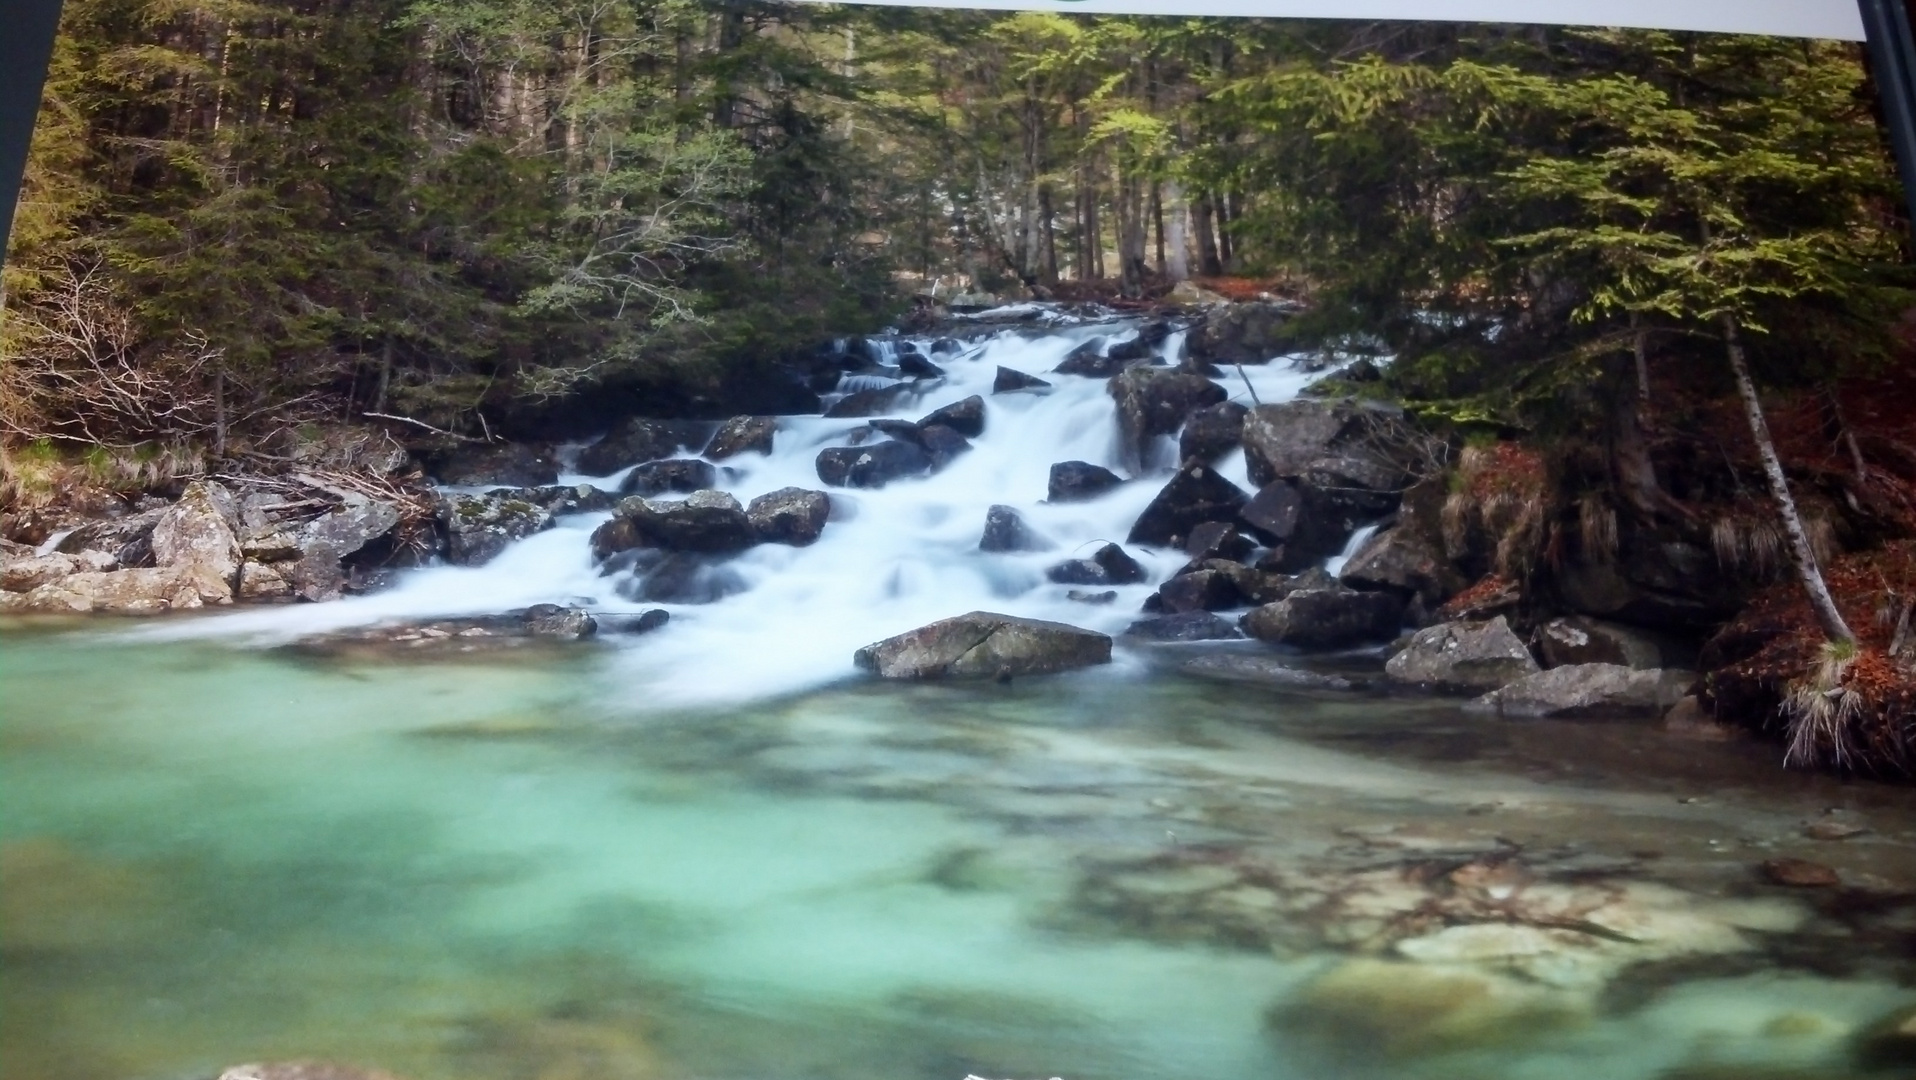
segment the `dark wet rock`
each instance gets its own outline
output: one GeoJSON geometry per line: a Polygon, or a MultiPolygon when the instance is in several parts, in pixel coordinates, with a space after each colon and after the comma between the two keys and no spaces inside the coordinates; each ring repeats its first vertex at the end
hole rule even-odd
{"type": "Polygon", "coordinates": [[[613,518],[596,528],[590,538],[590,547],[596,561],[604,561],[622,552],[626,552],[641,546],[641,537],[635,524],[631,518],[615,514],[613,518]]]}
{"type": "Polygon", "coordinates": [[[643,613],[633,614],[599,614],[595,616],[600,634],[634,636],[650,633],[663,627],[670,621],[670,613],[662,609],[654,609],[643,613]]]}
{"type": "Polygon", "coordinates": [[[1179,449],[1181,460],[1197,459],[1209,465],[1236,448],[1241,444],[1244,421],[1249,411],[1246,406],[1226,400],[1194,410],[1186,418],[1179,436],[1179,449]]]}
{"type": "Polygon", "coordinates": [[[1283,599],[1293,592],[1310,589],[1336,589],[1340,587],[1337,581],[1320,568],[1313,568],[1297,575],[1279,573],[1212,560],[1206,566],[1230,578],[1244,602],[1259,605],[1273,603],[1283,599]]]}
{"type": "Polygon", "coordinates": [[[466,444],[428,454],[425,463],[427,473],[441,484],[452,486],[497,486],[528,487],[557,483],[559,469],[557,456],[549,446],[519,443],[494,443],[490,444],[466,444]]]}
{"type": "Polygon", "coordinates": [[[971,443],[960,432],[941,424],[933,424],[920,428],[917,440],[929,456],[933,471],[942,469],[951,463],[958,456],[972,449],[971,443]]]}
{"type": "Polygon", "coordinates": [[[1363,545],[1344,567],[1340,577],[1345,584],[1361,590],[1386,590],[1421,599],[1426,606],[1433,607],[1464,589],[1466,583],[1444,555],[1440,543],[1418,528],[1401,523],[1379,532],[1363,545]]]}
{"type": "Polygon", "coordinates": [[[1907,1006],[1899,1009],[1885,1017],[1864,1027],[1855,1037],[1855,1059],[1861,1067],[1886,1076],[1902,1071],[1906,1075],[1916,1071],[1916,1006],[1907,1006]]]}
{"type": "Polygon", "coordinates": [[[551,604],[538,604],[524,610],[522,617],[527,633],[533,636],[578,640],[597,634],[598,626],[595,617],[581,609],[551,604]]]}
{"type": "Polygon", "coordinates": [[[1541,670],[1523,641],[1501,616],[1487,622],[1450,622],[1427,628],[1415,634],[1406,648],[1386,662],[1386,673],[1395,681],[1457,691],[1484,692],[1500,688],[1541,670]]]}
{"type": "Polygon", "coordinates": [[[1108,469],[1082,461],[1069,461],[1052,464],[1049,474],[1047,500],[1056,503],[1087,501],[1098,497],[1121,485],[1124,481],[1108,469]]]}
{"type": "Polygon", "coordinates": [[[930,354],[935,357],[944,356],[955,356],[962,352],[964,347],[961,342],[953,338],[945,337],[933,341],[929,348],[930,354]]]}
{"type": "Polygon", "coordinates": [[[1248,499],[1246,493],[1207,466],[1196,462],[1187,462],[1142,513],[1128,535],[1127,542],[1164,547],[1182,547],[1192,530],[1206,522],[1234,520],[1248,499]]]}
{"type": "Polygon", "coordinates": [[[822,414],[828,418],[858,418],[879,416],[894,411],[900,402],[909,397],[912,392],[908,385],[901,385],[872,388],[851,393],[833,404],[822,414]]]}
{"type": "Polygon", "coordinates": [[[736,570],[707,556],[680,552],[661,553],[648,551],[634,565],[633,575],[618,587],[621,595],[634,601],[691,605],[709,604],[746,591],[748,585],[736,570]]]}
{"type": "Polygon", "coordinates": [[[631,522],[638,545],[675,552],[711,555],[735,554],[757,543],[756,533],[745,511],[733,496],[724,492],[700,491],[682,500],[658,500],[635,497],[622,500],[616,511],[617,519],[631,522]]]}
{"type": "Polygon", "coordinates": [[[1110,662],[1112,638],[1071,625],[984,612],[974,612],[940,621],[860,649],[853,657],[857,666],[886,678],[905,679],[964,678],[1005,678],[1058,672],[1110,662]]]}
{"type": "Polygon", "coordinates": [[[1239,303],[1212,307],[1191,331],[1186,343],[1191,356],[1220,363],[1260,364],[1296,350],[1297,344],[1287,328],[1293,313],[1289,307],[1274,303],[1239,303]]]}
{"type": "Polygon", "coordinates": [[[522,500],[542,507],[554,515],[599,512],[611,509],[619,500],[619,494],[587,484],[574,485],[556,485],[528,488],[496,488],[485,493],[490,497],[522,500]]]}
{"type": "Polygon", "coordinates": [[[1196,561],[1219,559],[1236,562],[1250,555],[1256,546],[1255,541],[1239,532],[1230,522],[1215,521],[1200,524],[1191,529],[1183,549],[1196,561]]]}
{"type": "Polygon", "coordinates": [[[1574,616],[1549,620],[1536,630],[1536,643],[1545,665],[1551,667],[1592,664],[1613,664],[1643,670],[1657,669],[1663,665],[1662,648],[1652,637],[1631,628],[1587,617],[1574,616]]]}
{"type": "Polygon", "coordinates": [[[683,458],[648,462],[635,467],[621,483],[619,490],[622,495],[634,495],[653,497],[670,493],[688,494],[712,488],[717,482],[717,470],[708,462],[693,458],[683,458]]]}
{"type": "Polygon", "coordinates": [[[1108,383],[1108,390],[1116,402],[1120,439],[1120,449],[1126,461],[1135,465],[1141,461],[1152,439],[1178,432],[1188,416],[1201,409],[1226,401],[1228,394],[1222,387],[1204,377],[1166,369],[1138,366],[1124,372],[1108,383]]]}
{"type": "Polygon", "coordinates": [[[923,475],[933,467],[934,462],[926,451],[912,442],[890,440],[857,447],[832,447],[819,452],[815,468],[821,480],[829,485],[842,487],[877,488],[899,478],[923,475]]]}
{"type": "Polygon", "coordinates": [[[1095,337],[1074,348],[1054,370],[1058,374],[1074,375],[1095,378],[1112,378],[1137,361],[1130,361],[1105,355],[1107,338],[1095,337]]]}
{"type": "Polygon", "coordinates": [[[1772,884],[1803,888],[1819,888],[1840,886],[1841,878],[1835,870],[1825,865],[1796,858],[1778,858],[1763,862],[1759,868],[1762,878],[1772,884]]]}
{"type": "Polygon", "coordinates": [[[1392,638],[1399,630],[1404,606],[1402,600],[1389,594],[1358,592],[1342,588],[1294,590],[1282,600],[1260,607],[1243,617],[1241,626],[1248,635],[1271,643],[1309,649],[1333,649],[1392,638]]]}
{"type": "Polygon", "coordinates": [[[986,416],[984,399],[978,395],[972,395],[960,401],[933,411],[917,422],[921,428],[943,425],[966,437],[975,438],[983,434],[986,416]]]}
{"type": "Polygon", "coordinates": [[[476,566],[488,563],[512,543],[553,526],[553,516],[543,505],[510,494],[456,495],[442,498],[437,505],[437,515],[447,538],[447,561],[455,565],[476,566]]]}
{"type": "Polygon", "coordinates": [[[1042,551],[1054,546],[1032,530],[1013,507],[1002,505],[993,505],[988,509],[983,534],[979,544],[980,551],[996,553],[1042,551]]]}
{"type": "Polygon", "coordinates": [[[120,567],[152,566],[151,535],[161,515],[167,512],[163,505],[152,509],[115,518],[92,520],[78,526],[59,541],[55,548],[58,553],[74,555],[90,551],[108,554],[120,567]]]}
{"type": "Polygon", "coordinates": [[[1567,611],[1630,624],[1678,630],[1712,629],[1731,619],[1748,601],[1758,586],[1754,576],[1730,573],[1712,552],[1692,543],[1669,539],[1648,531],[1625,526],[1615,558],[1608,560],[1565,559],[1550,571],[1550,584],[1567,611]]]}
{"type": "Polygon", "coordinates": [[[346,590],[347,575],[341,561],[362,551],[375,541],[389,534],[400,521],[400,510],[393,504],[348,491],[336,493],[341,501],[337,509],[304,525],[298,532],[299,557],[279,571],[292,585],[302,600],[319,601],[335,599],[346,590]]]}
{"type": "MultiPolygon", "coordinates": [[[[864,429],[852,434],[856,435],[865,431],[874,432],[900,441],[909,442],[923,448],[923,433],[918,423],[894,418],[877,418],[871,420],[864,429]]],[[[853,440],[858,444],[870,441],[868,437],[853,440]]]]}
{"type": "Polygon", "coordinates": [[[1201,569],[1175,577],[1161,585],[1157,593],[1159,610],[1171,614],[1221,611],[1237,607],[1242,600],[1232,575],[1221,570],[1201,569]]]}
{"type": "Polygon", "coordinates": [[[1183,672],[1197,677],[1222,681],[1246,683],[1282,689],[1326,690],[1345,691],[1355,688],[1351,681],[1340,676],[1307,671],[1290,666],[1277,657],[1230,653],[1199,657],[1180,666],[1183,672]]]}
{"type": "Polygon", "coordinates": [[[1000,366],[997,371],[993,386],[993,394],[999,394],[1030,390],[1046,390],[1053,386],[1050,382],[1014,369],[1000,366]]]}
{"type": "MultiPolygon", "coordinates": [[[[669,458],[683,450],[693,450],[705,446],[711,429],[707,422],[630,418],[580,453],[577,464],[580,471],[593,475],[606,475],[637,463],[669,458]]],[[[518,481],[515,486],[535,486],[552,484],[557,476],[551,479],[518,481]]]]}
{"type": "Polygon", "coordinates": [[[1183,613],[1169,614],[1134,622],[1124,633],[1125,637],[1158,642],[1194,642],[1238,639],[1241,635],[1231,622],[1208,611],[1188,611],[1183,613]]]}
{"type": "Polygon", "coordinates": [[[1405,486],[1406,464],[1393,459],[1389,446],[1401,440],[1394,437],[1405,424],[1400,414],[1367,406],[1302,398],[1288,402],[1255,407],[1246,417],[1243,438],[1249,478],[1260,486],[1282,478],[1326,492],[1350,492],[1380,513],[1394,506],[1397,492],[1405,486]]]}
{"type": "Polygon", "coordinates": [[[1510,718],[1659,717],[1683,698],[1696,680],[1694,672],[1637,669],[1611,664],[1583,664],[1554,668],[1529,675],[1479,698],[1472,707],[1510,718]]]}
{"type": "Polygon", "coordinates": [[[1106,544],[1090,557],[1061,563],[1047,570],[1047,579],[1060,584],[1097,586],[1133,584],[1144,581],[1147,576],[1145,569],[1117,544],[1106,544]]]}
{"type": "Polygon", "coordinates": [[[745,513],[755,536],[761,543],[777,543],[800,547],[812,544],[821,536],[831,512],[830,496],[823,492],[793,487],[786,487],[754,498],[747,507],[745,513]]]}
{"type": "Polygon", "coordinates": [[[1285,481],[1274,481],[1265,485],[1240,508],[1238,519],[1251,529],[1265,542],[1275,545],[1285,544],[1296,532],[1303,503],[1295,488],[1285,481]]]}
{"type": "Polygon", "coordinates": [[[914,378],[940,378],[946,374],[945,370],[915,349],[907,346],[900,349],[896,359],[896,365],[902,374],[914,378]]]}
{"type": "Polygon", "coordinates": [[[703,456],[713,460],[722,460],[747,452],[769,455],[773,450],[777,424],[776,418],[768,416],[737,416],[723,422],[703,449],[703,456]]]}
{"type": "Polygon", "coordinates": [[[1107,605],[1115,602],[1118,595],[1115,590],[1110,590],[1094,593],[1073,589],[1066,592],[1066,599],[1070,601],[1092,605],[1107,605]]]}

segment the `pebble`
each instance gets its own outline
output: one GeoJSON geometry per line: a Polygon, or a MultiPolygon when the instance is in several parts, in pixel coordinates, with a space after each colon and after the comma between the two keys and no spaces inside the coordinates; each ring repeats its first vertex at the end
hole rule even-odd
{"type": "Polygon", "coordinates": [[[1795,887],[1833,887],[1841,884],[1841,879],[1835,870],[1827,866],[1805,860],[1790,858],[1778,858],[1761,863],[1761,871],[1766,880],[1774,884],[1795,887]]]}
{"type": "Polygon", "coordinates": [[[1812,839],[1827,841],[1842,841],[1864,834],[1869,830],[1861,826],[1835,821],[1821,821],[1809,825],[1803,830],[1803,834],[1812,839]]]}

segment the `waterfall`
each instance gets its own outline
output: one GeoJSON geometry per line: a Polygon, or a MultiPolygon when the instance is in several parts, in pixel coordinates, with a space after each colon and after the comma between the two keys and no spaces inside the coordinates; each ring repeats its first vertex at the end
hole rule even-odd
{"type": "Polygon", "coordinates": [[[1326,571],[1333,577],[1340,576],[1349,562],[1378,531],[1380,526],[1373,524],[1359,528],[1355,531],[1339,554],[1328,559],[1325,565],[1326,571]]]}
{"type": "MultiPolygon", "coordinates": [[[[1116,634],[1136,619],[1143,599],[1187,561],[1183,552],[1125,545],[1151,574],[1148,583],[1118,587],[1114,603],[1090,604],[1068,598],[1071,587],[1048,582],[1045,569],[1110,541],[1121,542],[1176,465],[1159,454],[1152,469],[1094,501],[1056,505],[1045,502],[1050,465],[1080,459],[1123,474],[1114,405],[1105,380],[1052,372],[1071,350],[1097,335],[1121,339],[1130,324],[1113,322],[1000,331],[955,356],[936,357],[946,376],[914,383],[915,392],[886,415],[910,420],[975,394],[986,400],[985,430],[968,451],[928,478],[899,480],[877,490],[827,489],[814,470],[818,451],[843,444],[866,420],[782,416],[771,455],[743,454],[724,461],[718,486],[743,502],[788,485],[830,491],[834,509],[821,540],[807,548],[761,544],[726,563],[738,592],[710,604],[678,605],[631,601],[619,595],[620,577],[600,575],[587,540],[608,513],[570,515],[479,567],[436,566],[407,572],[387,591],[327,603],[252,610],[155,628],[164,635],[233,634],[274,643],[355,625],[503,611],[538,603],[576,604],[597,612],[629,612],[665,607],[673,617],[662,631],[622,641],[618,662],[649,701],[666,704],[753,698],[803,689],[850,675],[855,649],[941,618],[981,609],[1064,622],[1116,634]],[[990,554],[977,550],[988,509],[993,504],[1011,505],[1053,547],[1040,553],[990,554]],[[1053,382],[1048,392],[991,393],[1001,364],[1053,382]]],[[[1291,399],[1316,376],[1281,363],[1244,368],[1259,400],[1267,404],[1291,399]]],[[[1217,381],[1237,400],[1250,403],[1245,381],[1234,368],[1217,381]]],[[[1220,471],[1248,489],[1241,450],[1219,464],[1220,471]]],[[[560,482],[617,488],[613,476],[563,475],[560,482]]],[[[1167,358],[1175,359],[1184,337],[1176,333],[1163,344],[1167,358]]],[[[909,339],[927,356],[933,337],[909,339]]]]}

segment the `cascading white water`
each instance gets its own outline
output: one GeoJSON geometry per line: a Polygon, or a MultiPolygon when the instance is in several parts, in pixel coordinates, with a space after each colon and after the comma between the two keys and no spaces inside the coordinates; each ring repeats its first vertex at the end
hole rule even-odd
{"type": "MultiPolygon", "coordinates": [[[[1169,477],[1176,453],[1162,447],[1147,459],[1160,466],[1092,502],[1052,505],[1045,501],[1050,465],[1075,459],[1102,465],[1122,474],[1114,406],[1105,380],[1053,373],[1068,352],[1094,336],[1126,337],[1118,325],[1068,327],[1038,335],[1008,329],[951,357],[936,358],[948,375],[925,383],[889,415],[911,420],[977,393],[986,400],[986,428],[971,450],[928,478],[897,480],[877,490],[832,489],[833,515],[820,541],[803,549],[767,543],[729,562],[746,589],[709,605],[629,602],[592,561],[587,538],[607,513],[563,517],[556,528],[518,542],[483,567],[435,567],[409,572],[390,591],[323,604],[258,610],[157,628],[164,635],[246,635],[270,642],[376,622],[497,612],[549,601],[616,613],[666,607],[673,615],[667,628],[632,640],[620,657],[650,702],[669,705],[756,698],[822,684],[848,675],[856,648],[935,620],[980,609],[1067,622],[1115,634],[1138,617],[1139,604],[1187,559],[1181,552],[1126,546],[1151,574],[1150,583],[1117,588],[1115,603],[1095,605],[1067,599],[1071,587],[1049,583],[1043,571],[1063,559],[1087,556],[1105,541],[1123,542],[1132,524],[1169,477]],[[987,509],[1008,504],[1055,547],[1045,552],[994,554],[978,551],[987,509]],[[991,394],[1001,364],[1052,381],[1050,392],[991,394]]],[[[719,487],[743,501],[784,486],[823,489],[814,464],[819,450],[842,444],[865,420],[784,417],[770,455],[744,454],[724,462],[719,487]]],[[[1218,382],[1241,403],[1288,401],[1317,376],[1283,363],[1229,370],[1218,382]]],[[[1219,464],[1220,473],[1249,489],[1241,450],[1219,464]]],[[[560,480],[616,489],[621,473],[606,477],[567,475],[560,480]]],[[[1184,335],[1172,334],[1162,351],[1175,360],[1184,335]]],[[[868,386],[853,375],[841,390],[868,386]]]]}
{"type": "Polygon", "coordinates": [[[1379,526],[1374,524],[1359,528],[1354,532],[1338,555],[1332,557],[1326,562],[1325,571],[1333,577],[1340,576],[1350,561],[1379,530],[1379,526]]]}

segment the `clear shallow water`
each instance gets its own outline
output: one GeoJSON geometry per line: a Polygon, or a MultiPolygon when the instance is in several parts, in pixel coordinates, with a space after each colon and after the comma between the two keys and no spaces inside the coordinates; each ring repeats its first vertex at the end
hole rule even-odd
{"type": "Polygon", "coordinates": [[[0,644],[0,949],[0,1069],[9,1080],[201,1077],[241,1060],[322,1056],[415,1078],[995,1078],[1658,1077],[1680,1067],[1792,1065],[1839,1077],[1856,1029],[1909,1002],[1912,856],[1916,825],[1905,792],[1775,775],[1770,750],[1684,743],[1642,728],[1502,725],[1461,716],[1447,704],[1286,695],[1119,670],[999,687],[844,685],[752,706],[659,711],[610,649],[461,663],[354,664],[200,643],[135,643],[98,633],[9,633],[0,644]],[[1340,925],[1287,916],[1250,935],[1187,886],[1222,866],[1348,885],[1378,866],[1456,864],[1513,846],[1533,859],[1638,860],[1628,876],[1680,896],[1672,911],[1729,912],[1681,933],[1737,937],[1737,948],[1636,967],[1582,997],[1569,1022],[1521,1011],[1459,1041],[1391,1040],[1418,1025],[1402,1001],[1378,1023],[1271,1024],[1364,949],[1327,943],[1340,925]],[[1751,864],[1781,853],[1820,858],[1879,899],[1866,917],[1751,884],[1751,864]],[[1802,840],[1799,827],[1833,807],[1874,832],[1837,846],[1802,840]]]}

